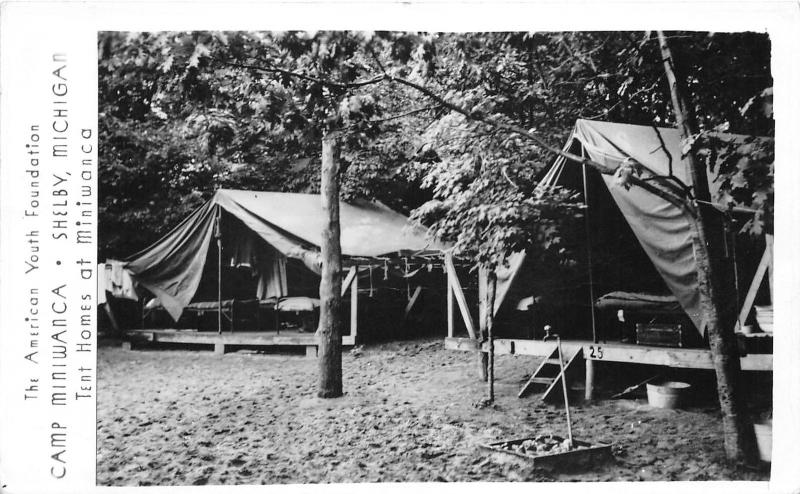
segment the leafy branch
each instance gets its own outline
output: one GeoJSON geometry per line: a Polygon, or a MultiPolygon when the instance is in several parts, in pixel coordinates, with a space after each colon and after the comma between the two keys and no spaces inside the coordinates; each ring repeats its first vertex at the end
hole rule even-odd
{"type": "MultiPolygon", "coordinates": [[[[469,119],[489,125],[493,127],[517,134],[533,142],[538,146],[555,155],[560,156],[576,163],[590,166],[603,174],[614,175],[616,170],[588,158],[579,156],[551,145],[535,134],[517,125],[500,121],[496,118],[486,116],[479,112],[471,111],[446,100],[427,87],[415,83],[409,80],[387,74],[386,78],[390,81],[405,85],[429,97],[444,107],[463,115],[469,119]]],[[[684,194],[665,190],[656,186],[649,182],[634,175],[630,175],[627,179],[628,183],[640,187],[680,208],[684,209],[692,215],[697,214],[697,210],[684,194]]]]}
{"type": "MultiPolygon", "coordinates": [[[[559,156],[576,163],[589,166],[606,175],[613,175],[618,171],[603,164],[561,149],[550,144],[535,134],[515,124],[504,122],[495,117],[488,116],[478,111],[472,111],[445,99],[429,88],[404,78],[385,73],[371,78],[352,82],[341,82],[310,76],[306,74],[272,66],[265,66],[220,60],[227,65],[297,78],[340,90],[347,90],[359,88],[384,82],[395,83],[408,87],[432,99],[442,107],[462,115],[468,119],[519,135],[552,154],[559,156]]],[[[648,181],[640,178],[634,174],[627,174],[625,178],[626,183],[643,189],[686,211],[694,217],[697,213],[697,209],[691,200],[683,193],[659,187],[648,181]]]]}
{"type": "Polygon", "coordinates": [[[302,73],[272,66],[263,66],[222,60],[217,61],[229,66],[248,69],[277,74],[300,79],[337,89],[344,90],[354,89],[380,83],[386,78],[382,75],[369,79],[347,83],[332,81],[315,77],[302,73]]]}

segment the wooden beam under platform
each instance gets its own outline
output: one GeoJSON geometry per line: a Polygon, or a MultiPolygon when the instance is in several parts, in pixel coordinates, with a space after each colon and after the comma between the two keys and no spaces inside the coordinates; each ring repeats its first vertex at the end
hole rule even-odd
{"type": "MultiPolygon", "coordinates": [[[[131,343],[170,343],[208,345],[214,345],[215,353],[222,354],[227,346],[248,347],[273,346],[290,346],[305,347],[307,355],[316,354],[317,340],[315,333],[260,331],[246,331],[230,333],[219,333],[206,331],[170,329],[141,329],[124,332],[128,349],[131,343]],[[313,348],[313,352],[309,351],[313,348]]],[[[342,340],[342,346],[353,346],[355,342],[355,335],[343,335],[342,340]]]]}
{"type": "MultiPolygon", "coordinates": [[[[562,347],[565,353],[570,353],[580,348],[586,360],[630,363],[667,366],[677,368],[714,369],[710,351],[706,349],[659,347],[613,342],[596,344],[586,340],[562,340],[562,347]]],[[[546,357],[552,352],[555,343],[538,340],[516,339],[496,339],[495,344],[495,354],[513,354],[546,357]]],[[[750,354],[740,358],[743,371],[773,371],[773,354],[750,354]]],[[[445,349],[488,352],[488,345],[471,338],[456,338],[447,337],[445,341],[445,349]]]]}
{"type": "Polygon", "coordinates": [[[464,292],[453,263],[453,258],[451,254],[445,254],[445,264],[448,280],[449,290],[451,290],[456,299],[459,308],[461,312],[462,318],[466,328],[471,338],[476,338],[475,326],[471,316],[464,292]]]}

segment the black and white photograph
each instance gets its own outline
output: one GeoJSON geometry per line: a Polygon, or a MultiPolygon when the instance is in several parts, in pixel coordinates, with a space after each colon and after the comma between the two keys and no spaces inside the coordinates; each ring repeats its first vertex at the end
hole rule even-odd
{"type": "Polygon", "coordinates": [[[503,31],[479,32],[374,31],[100,31],[97,36],[98,138],[97,485],[150,486],[353,483],[366,482],[769,481],[773,430],[773,330],[774,146],[772,39],[767,31],[503,31]]]}
{"type": "Polygon", "coordinates": [[[473,492],[494,489],[504,492],[687,492],[800,493],[800,418],[799,246],[800,132],[800,5],[785,0],[669,2],[658,0],[578,2],[369,1],[188,2],[0,0],[0,492],[12,494],[131,492],[473,492]]]}

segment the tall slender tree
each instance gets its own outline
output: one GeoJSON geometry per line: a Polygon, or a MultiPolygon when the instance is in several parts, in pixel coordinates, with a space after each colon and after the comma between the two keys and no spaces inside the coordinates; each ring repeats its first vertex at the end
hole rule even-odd
{"type": "MultiPolygon", "coordinates": [[[[692,189],[698,205],[697,214],[693,217],[695,256],[702,307],[706,323],[706,329],[717,379],[717,390],[723,418],[723,431],[726,454],[729,459],[755,463],[756,453],[754,432],[748,416],[742,389],[739,353],[734,331],[736,308],[731,302],[737,299],[731,291],[727,273],[731,271],[720,248],[726,243],[722,214],[710,205],[712,201],[705,168],[690,150],[683,159],[692,180],[692,189]]],[[[688,104],[683,89],[675,72],[675,62],[674,55],[663,32],[658,30],[657,34],[677,125],[685,142],[698,133],[697,124],[688,104]]]]}
{"type": "Polygon", "coordinates": [[[321,193],[322,208],[325,219],[325,226],[322,233],[321,254],[322,259],[320,289],[319,288],[321,302],[319,327],[316,334],[319,342],[318,350],[319,372],[318,396],[325,398],[334,398],[342,395],[342,366],[341,341],[343,324],[341,310],[342,263],[341,256],[339,212],[339,152],[336,131],[330,131],[323,137],[322,144],[321,193]]]}

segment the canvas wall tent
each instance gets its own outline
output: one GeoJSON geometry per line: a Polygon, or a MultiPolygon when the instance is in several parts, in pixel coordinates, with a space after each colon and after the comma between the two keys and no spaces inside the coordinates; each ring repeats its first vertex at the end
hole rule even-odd
{"type": "MultiPolygon", "coordinates": [[[[601,184],[610,196],[652,265],[698,331],[702,334],[705,327],[697,281],[697,272],[692,243],[692,226],[687,212],[657,195],[638,187],[626,187],[620,184],[615,176],[602,174],[589,167],[584,171],[580,165],[559,157],[546,173],[539,187],[562,185],[582,190],[583,184],[601,184]]],[[[578,155],[583,155],[615,171],[625,162],[638,164],[643,179],[661,180],[671,175],[684,184],[691,186],[692,181],[682,160],[681,139],[678,129],[652,127],[585,120],[578,120],[564,149],[578,155]]],[[[510,266],[499,273],[495,311],[517,302],[506,298],[525,264],[525,256],[521,253],[510,258],[510,266]]],[[[713,197],[720,186],[714,172],[709,172],[709,182],[713,197]]],[[[592,194],[589,189],[589,221],[602,220],[592,206],[592,194]]],[[[722,140],[745,141],[747,136],[716,134],[722,140]]]]}
{"type": "MultiPolygon", "coordinates": [[[[263,296],[286,292],[286,281],[280,264],[290,260],[298,260],[311,272],[318,273],[320,268],[319,247],[325,221],[319,195],[309,194],[228,190],[218,190],[211,199],[153,245],[127,259],[125,267],[131,272],[136,282],[151,291],[176,321],[196,294],[204,273],[210,271],[207,260],[219,234],[227,261],[238,264],[260,262],[262,274],[267,274],[258,291],[263,296]],[[255,244],[269,246],[265,255],[263,248],[258,256],[252,255],[255,244]]],[[[405,256],[419,258],[438,255],[444,247],[427,239],[423,229],[414,225],[404,216],[379,203],[362,201],[351,204],[340,202],[341,245],[345,266],[393,257],[405,256]]]]}

